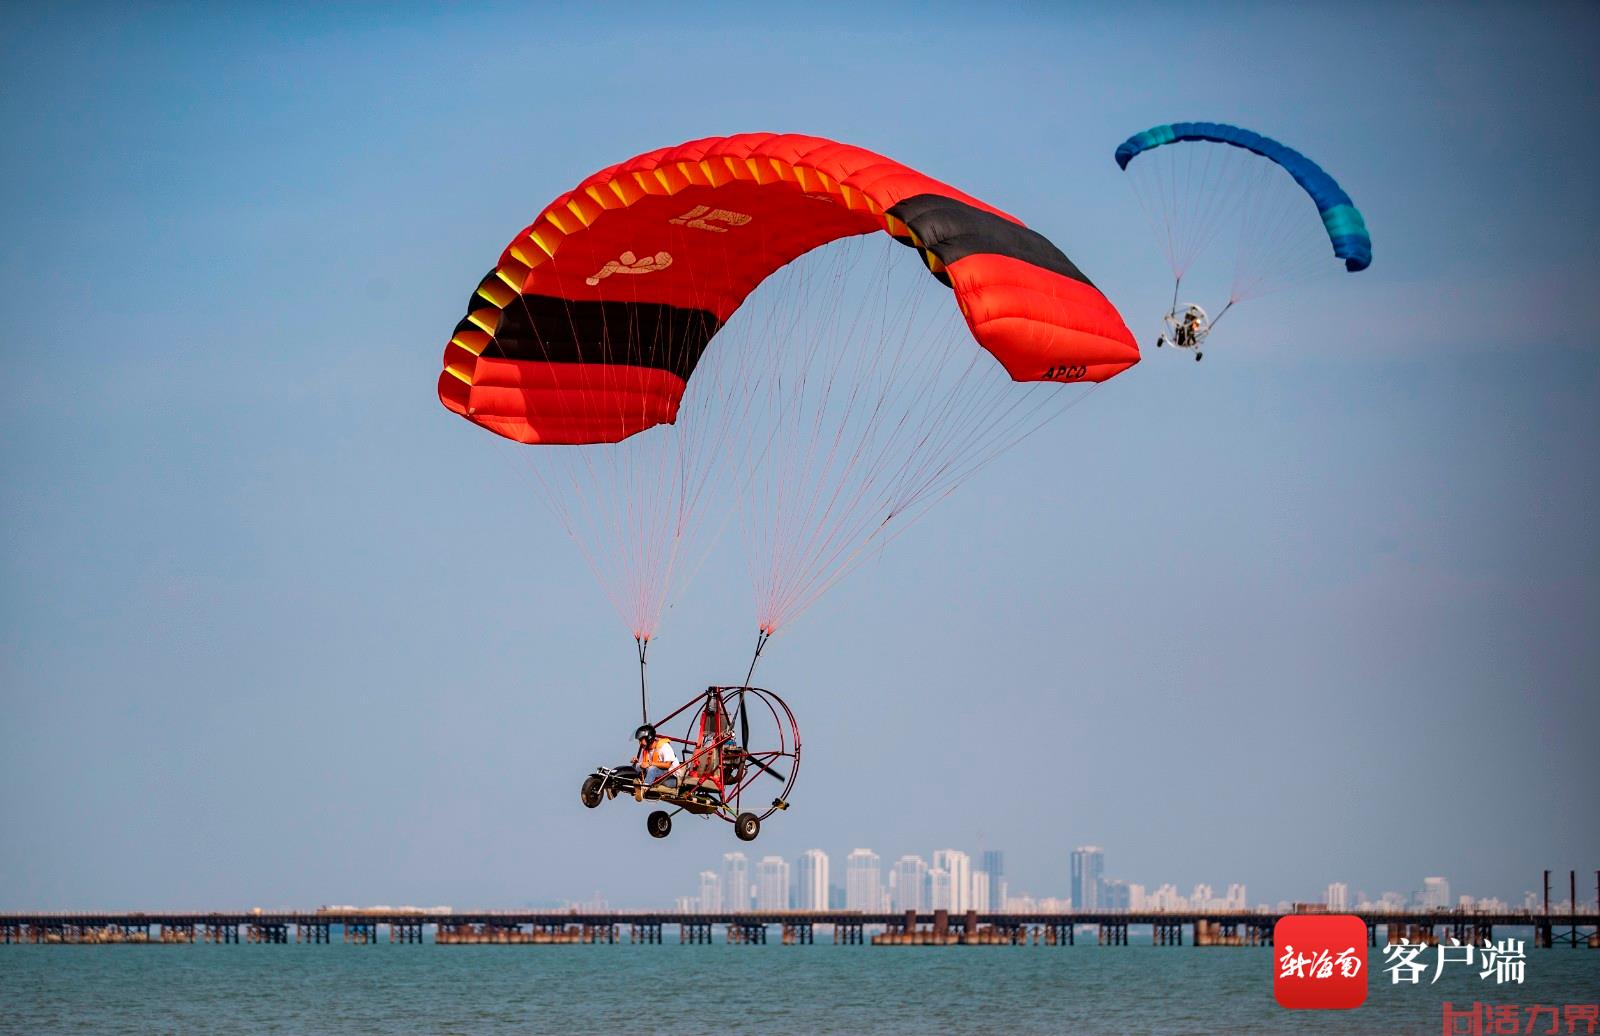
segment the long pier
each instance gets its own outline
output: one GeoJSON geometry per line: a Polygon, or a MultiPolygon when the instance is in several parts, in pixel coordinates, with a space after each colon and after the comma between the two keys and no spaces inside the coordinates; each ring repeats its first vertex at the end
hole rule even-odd
{"type": "MultiPolygon", "coordinates": [[[[0,913],[0,944],[51,944],[332,943],[335,928],[344,943],[377,944],[386,930],[389,943],[423,943],[426,928],[434,928],[434,944],[498,944],[663,943],[668,929],[676,929],[679,944],[710,944],[718,927],[725,943],[762,945],[774,927],[782,944],[811,944],[819,927],[830,930],[832,943],[846,945],[1075,945],[1081,936],[1087,944],[1127,946],[1130,927],[1149,927],[1156,946],[1271,946],[1274,926],[1284,913],[1247,911],[1095,911],[1058,913],[916,912],[873,914],[851,911],[773,911],[682,913],[665,911],[565,912],[478,911],[443,913],[391,910],[250,911],[203,913],[0,913]]],[[[1450,939],[1482,946],[1493,940],[1495,928],[1532,928],[1534,947],[1600,947],[1600,912],[1498,912],[1412,910],[1353,913],[1366,922],[1369,946],[1378,946],[1380,927],[1385,941],[1436,943],[1450,939]]]]}

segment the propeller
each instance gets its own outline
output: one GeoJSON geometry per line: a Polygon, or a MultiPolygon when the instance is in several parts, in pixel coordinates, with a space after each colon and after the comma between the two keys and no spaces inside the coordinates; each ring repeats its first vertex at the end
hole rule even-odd
{"type": "Polygon", "coordinates": [[[781,781],[785,781],[786,777],[765,763],[746,752],[744,758],[748,761],[771,776],[781,781]]]}

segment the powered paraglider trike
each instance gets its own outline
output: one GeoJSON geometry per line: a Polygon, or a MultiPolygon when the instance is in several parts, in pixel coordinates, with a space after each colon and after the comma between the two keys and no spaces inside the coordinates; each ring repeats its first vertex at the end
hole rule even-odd
{"type": "MultiPolygon", "coordinates": [[[[474,289],[445,347],[437,397],[448,411],[509,442],[589,565],[634,639],[640,669],[641,749],[632,765],[599,768],[583,782],[582,800],[591,809],[621,793],[663,804],[648,820],[651,835],[665,838],[677,813],[722,817],[743,841],[756,838],[762,820],[786,806],[800,760],[798,732],[787,704],[750,682],[764,643],[990,461],[1140,359],[1136,342],[1114,306],[1062,249],[1020,219],[957,188],[867,149],[801,134],[743,133],[657,148],[600,170],[548,204],[511,241],[474,289]],[[646,655],[665,609],[737,513],[754,590],[757,649],[741,685],[714,687],[654,724],[645,679],[646,655]],[[661,740],[662,726],[686,721],[685,736],[661,740]],[[900,262],[903,245],[921,262],[900,262]]],[[[495,556],[519,550],[517,533],[496,529],[495,556]]]]}
{"type": "Polygon", "coordinates": [[[635,762],[615,767],[599,767],[584,780],[579,797],[585,806],[596,809],[604,800],[627,794],[637,801],[659,802],[672,808],[653,811],[646,820],[652,837],[667,837],[677,813],[717,817],[733,824],[737,838],[749,842],[758,836],[762,822],[778,811],[788,809],[788,798],[798,776],[801,745],[795,716],[783,700],[768,690],[747,686],[714,686],[648,727],[682,750],[682,761],[653,778],[635,762]],[[682,738],[665,733],[679,721],[687,721],[682,738]]]}

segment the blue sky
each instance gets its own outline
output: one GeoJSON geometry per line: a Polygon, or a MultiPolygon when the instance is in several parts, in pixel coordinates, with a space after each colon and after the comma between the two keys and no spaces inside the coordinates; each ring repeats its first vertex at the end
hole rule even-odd
{"type": "MultiPolygon", "coordinates": [[[[615,903],[664,903],[735,843],[725,826],[685,824],[664,844],[644,839],[642,812],[581,809],[575,792],[585,769],[622,751],[633,720],[634,649],[571,543],[490,439],[436,403],[438,355],[477,277],[544,203],[595,169],[663,143],[755,128],[815,133],[877,149],[1017,214],[1064,247],[1148,340],[1171,289],[1160,252],[1110,154],[1129,132],[1182,117],[1229,120],[1278,135],[1332,169],[1365,212],[1376,246],[1371,270],[1251,304],[1201,365],[1158,353],[1000,461],[775,641],[762,673],[800,712],[808,755],[795,806],[750,849],[780,853],[1005,848],[1013,887],[1064,896],[1073,845],[1105,845],[1107,875],[1149,884],[1247,881],[1253,898],[1307,898],[1337,879],[1374,894],[1445,873],[1461,893],[1518,896],[1545,868],[1592,868],[1600,856],[1592,735],[1600,718],[1600,547],[1593,283],[1600,272],[1595,9],[1322,12],[1128,5],[1114,15],[1042,6],[983,16],[959,7],[818,7],[801,20],[723,9],[476,6],[199,11],[66,5],[0,14],[1,308],[10,391],[0,422],[0,907],[134,907],[396,902],[511,905],[605,892],[615,903]],[[1060,478],[1039,479],[1038,458],[1066,455],[1060,478]]],[[[752,629],[743,569],[714,562],[668,617],[651,669],[661,699],[742,675],[752,629]]]]}

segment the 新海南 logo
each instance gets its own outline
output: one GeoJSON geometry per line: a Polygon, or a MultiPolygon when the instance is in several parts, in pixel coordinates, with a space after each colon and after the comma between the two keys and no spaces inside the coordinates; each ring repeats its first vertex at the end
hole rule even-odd
{"type": "Polygon", "coordinates": [[[1294,915],[1281,918],[1274,927],[1275,966],[1274,997],[1281,1006],[1291,1009],[1352,1009],[1364,1003],[1368,994],[1367,953],[1368,930],[1364,920],[1352,915],[1294,915]]]}

